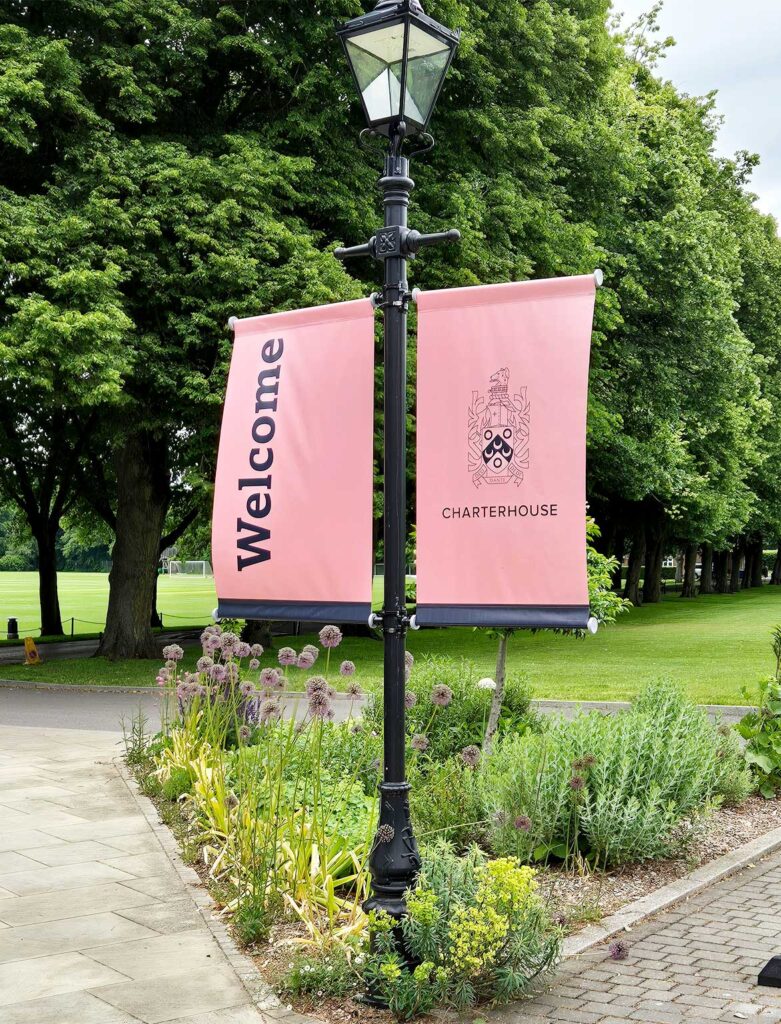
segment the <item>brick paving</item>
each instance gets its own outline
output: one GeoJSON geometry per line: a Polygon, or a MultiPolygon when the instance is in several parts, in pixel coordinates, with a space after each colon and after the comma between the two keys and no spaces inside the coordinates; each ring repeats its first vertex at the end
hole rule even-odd
{"type": "Polygon", "coordinates": [[[607,943],[564,962],[549,988],[531,1000],[483,1016],[493,1024],[637,1024],[708,1024],[746,1020],[760,1022],[781,1022],[781,990],[756,986],[758,972],[775,953],[781,955],[781,853],[774,856],[720,883],[621,937],[630,949],[626,961],[611,961],[607,943]]]}

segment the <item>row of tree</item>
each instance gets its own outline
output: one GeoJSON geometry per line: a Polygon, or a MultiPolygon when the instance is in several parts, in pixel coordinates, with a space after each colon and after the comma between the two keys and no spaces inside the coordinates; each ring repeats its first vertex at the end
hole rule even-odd
{"type": "MultiPolygon", "coordinates": [[[[0,406],[0,490],[27,521],[37,548],[43,631],[60,632],[56,540],[64,524],[85,536],[113,537],[110,604],[102,651],[113,657],[149,655],[159,553],[176,540],[207,536],[217,432],[229,350],[228,317],[357,297],[376,284],[377,268],[361,267],[365,280],[350,278],[330,253],[334,245],[364,239],[376,229],[378,153],[357,148],[360,111],[332,28],[372,5],[354,0],[321,0],[316,6],[277,0],[7,0],[0,10],[0,406]]],[[[610,19],[610,0],[428,0],[427,13],[463,31],[462,43],[437,108],[437,148],[415,164],[414,223],[422,231],[458,224],[463,244],[430,253],[413,267],[415,285],[445,287],[606,270],[597,308],[589,426],[589,490],[606,548],[645,567],[646,599],[653,600],[665,546],[740,553],[781,536],[781,245],[774,220],[758,213],[747,190],[755,156],[715,157],[715,99],[684,97],[660,75],[655,12],[623,33],[610,19]]],[[[410,387],[410,428],[414,427],[414,388],[410,387]]]]}

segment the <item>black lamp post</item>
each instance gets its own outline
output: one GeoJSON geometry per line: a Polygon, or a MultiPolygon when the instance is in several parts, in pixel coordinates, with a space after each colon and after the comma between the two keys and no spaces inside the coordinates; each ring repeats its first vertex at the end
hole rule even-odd
{"type": "Polygon", "coordinates": [[[384,766],[380,792],[379,824],[370,859],[373,892],[366,909],[382,909],[397,919],[404,914],[404,893],[413,883],[421,862],[410,819],[405,763],[405,636],[410,623],[405,602],[406,474],[406,367],[407,309],[411,297],[405,266],[421,247],[460,238],[458,230],[425,235],[406,227],[409,196],[414,184],[409,177],[409,159],[401,154],[405,137],[424,136],[426,150],[434,144],[426,129],[460,36],[426,16],[418,0],[381,0],[373,12],[355,19],[338,29],[361,99],[368,125],[365,133],[388,136],[388,149],[380,185],[384,198],[385,224],[366,244],[335,251],[338,258],[367,255],[384,262],[384,288],[374,303],[384,311],[384,599],[382,614],[374,618],[384,635],[384,766]]]}

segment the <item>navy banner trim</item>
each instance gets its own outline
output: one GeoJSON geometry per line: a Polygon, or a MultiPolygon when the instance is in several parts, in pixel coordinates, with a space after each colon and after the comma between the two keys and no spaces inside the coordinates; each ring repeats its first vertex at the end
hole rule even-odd
{"type": "Polygon", "coordinates": [[[480,626],[514,628],[541,628],[586,629],[590,616],[590,606],[524,606],[428,605],[419,605],[416,609],[416,624],[423,626],[480,626]]]}
{"type": "Polygon", "coordinates": [[[217,617],[282,621],[312,621],[334,623],[366,623],[371,613],[371,603],[350,603],[344,602],[320,603],[297,601],[271,601],[240,599],[219,599],[218,604],[217,617]]]}

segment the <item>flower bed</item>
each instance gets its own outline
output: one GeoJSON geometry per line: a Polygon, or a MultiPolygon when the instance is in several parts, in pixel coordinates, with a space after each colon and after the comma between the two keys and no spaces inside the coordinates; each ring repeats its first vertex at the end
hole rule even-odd
{"type": "Polygon", "coordinates": [[[333,721],[334,682],[343,681],[357,694],[355,666],[329,659],[342,636],[334,626],[321,631],[322,650],[283,650],[264,668],[263,652],[212,626],[203,635],[204,654],[194,674],[179,673],[179,648],[166,648],[167,663],[157,678],[167,698],[162,732],[150,745],[137,744],[134,752],[146,790],[177,806],[187,848],[194,854],[241,940],[272,966],[280,993],[306,1007],[311,1000],[347,998],[369,984],[403,1020],[441,1005],[458,1009],[516,998],[555,965],[564,931],[596,917],[622,897],[619,879],[651,877],[645,865],[680,864],[697,855],[708,825],[729,813],[717,808],[744,803],[754,783],[734,732],[715,726],[668,682],[645,690],[630,710],[608,718],[593,712],[569,721],[532,714],[529,690],[522,679],[509,679],[499,732],[487,756],[480,747],[494,688],[467,664],[438,659],[408,667],[407,697],[411,809],[424,864],[402,928],[416,966],[410,971],[400,958],[387,919],[366,916],[362,906],[369,892],[368,857],[377,838],[375,793],[379,777],[381,698],[371,695],[362,720],[333,721]],[[300,715],[283,718],[282,679],[305,655],[307,677],[300,715]],[[285,948],[283,978],[279,978],[280,948],[285,948]]]}

